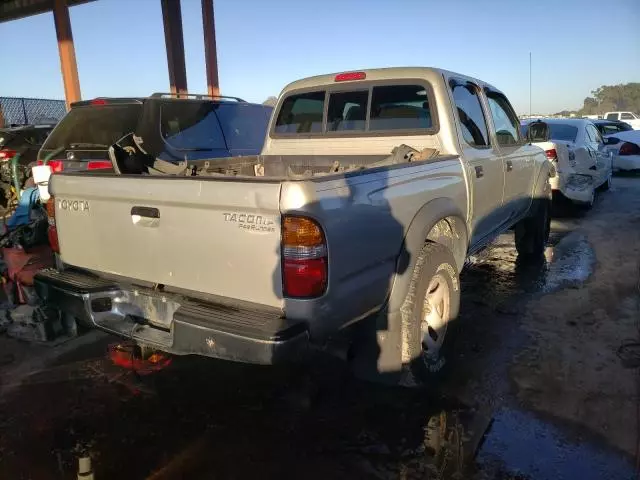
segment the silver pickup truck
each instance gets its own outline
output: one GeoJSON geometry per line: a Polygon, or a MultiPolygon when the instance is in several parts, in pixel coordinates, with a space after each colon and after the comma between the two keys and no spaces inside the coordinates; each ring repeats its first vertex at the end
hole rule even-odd
{"type": "Polygon", "coordinates": [[[166,168],[161,161],[146,163],[146,173],[134,175],[113,163],[117,173],[54,174],[50,182],[50,239],[59,249],[63,268],[40,273],[35,281],[40,296],[85,323],[162,351],[265,364],[296,358],[311,345],[324,345],[337,338],[350,340],[349,358],[357,374],[387,382],[413,384],[429,382],[443,370],[453,338],[460,299],[459,274],[468,256],[484,247],[498,235],[514,226],[518,253],[528,259],[541,255],[549,234],[550,166],[543,151],[521,137],[518,118],[504,94],[485,82],[459,74],[431,68],[389,68],[325,75],[293,82],[279,95],[261,156],[220,159],[166,168]]]}

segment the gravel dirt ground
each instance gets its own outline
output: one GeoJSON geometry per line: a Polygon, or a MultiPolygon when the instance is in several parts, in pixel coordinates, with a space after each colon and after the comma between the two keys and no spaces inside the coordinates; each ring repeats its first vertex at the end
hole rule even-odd
{"type": "Polygon", "coordinates": [[[637,439],[638,369],[626,368],[615,353],[623,340],[638,339],[640,234],[640,177],[616,177],[612,191],[603,193],[593,210],[585,213],[561,206],[557,209],[545,261],[533,266],[521,265],[516,258],[512,235],[502,235],[493,246],[472,259],[462,275],[461,333],[456,346],[457,361],[451,375],[442,385],[427,392],[381,388],[353,380],[339,360],[318,353],[310,363],[310,376],[293,369],[275,369],[193,358],[178,358],[162,372],[140,378],[111,364],[104,353],[114,338],[96,331],[53,347],[28,345],[0,336],[0,479],[76,479],[79,456],[91,457],[95,479],[147,479],[342,478],[402,479],[445,478],[502,479],[633,479],[637,439]]]}

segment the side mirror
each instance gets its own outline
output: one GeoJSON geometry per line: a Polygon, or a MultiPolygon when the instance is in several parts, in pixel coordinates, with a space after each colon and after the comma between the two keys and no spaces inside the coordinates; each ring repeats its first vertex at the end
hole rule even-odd
{"type": "Polygon", "coordinates": [[[549,136],[550,134],[548,125],[544,122],[540,121],[533,121],[528,126],[527,135],[527,139],[529,143],[545,142],[549,140],[549,136]]]}
{"type": "Polygon", "coordinates": [[[620,141],[621,140],[615,137],[603,137],[604,143],[604,145],[615,145],[619,143],[620,141]]]}

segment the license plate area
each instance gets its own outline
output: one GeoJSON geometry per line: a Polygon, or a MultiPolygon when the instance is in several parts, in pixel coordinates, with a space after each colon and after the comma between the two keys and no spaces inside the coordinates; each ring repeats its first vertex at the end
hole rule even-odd
{"type": "MultiPolygon", "coordinates": [[[[107,317],[113,318],[116,317],[124,318],[128,317],[138,323],[144,323],[161,328],[165,330],[170,330],[175,313],[181,305],[176,299],[165,295],[161,293],[149,293],[136,290],[122,290],[115,292],[111,292],[108,297],[110,300],[108,308],[100,312],[96,312],[94,307],[92,310],[96,321],[100,324],[100,319],[107,317]]],[[[95,297],[92,302],[95,306],[95,297]]]]}

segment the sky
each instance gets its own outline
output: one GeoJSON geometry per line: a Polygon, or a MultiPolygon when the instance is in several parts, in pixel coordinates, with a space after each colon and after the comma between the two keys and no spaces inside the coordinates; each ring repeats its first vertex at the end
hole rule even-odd
{"type": "MultiPolygon", "coordinates": [[[[505,92],[519,114],[529,113],[529,51],[532,55],[532,113],[548,113],[580,108],[585,97],[598,86],[640,81],[640,0],[532,0],[288,0],[215,0],[216,35],[221,93],[260,103],[271,95],[277,96],[287,83],[307,76],[341,71],[394,66],[433,66],[480,78],[505,92]]],[[[70,8],[82,96],[86,99],[101,96],[144,96],[169,89],[160,0],[99,0],[70,8]]],[[[0,24],[1,65],[0,95],[64,99],[64,95],[52,13],[48,13],[0,24]]],[[[206,81],[200,0],[181,0],[188,84],[191,93],[206,93],[206,81]]]]}

